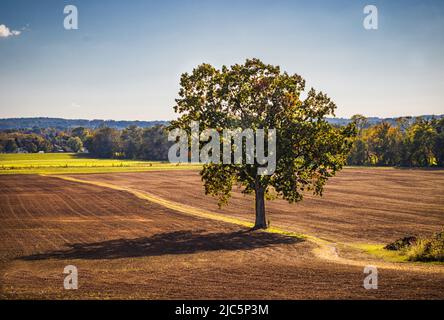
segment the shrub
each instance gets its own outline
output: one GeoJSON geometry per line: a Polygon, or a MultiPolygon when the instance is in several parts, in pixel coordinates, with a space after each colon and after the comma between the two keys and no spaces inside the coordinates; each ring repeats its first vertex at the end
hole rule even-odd
{"type": "Polygon", "coordinates": [[[396,240],[395,242],[391,243],[384,247],[384,249],[389,250],[403,250],[413,245],[417,242],[417,237],[413,236],[409,236],[396,240]]]}
{"type": "Polygon", "coordinates": [[[444,262],[444,231],[434,234],[430,237],[406,237],[398,240],[386,246],[385,249],[390,250],[397,250],[402,252],[406,256],[409,261],[421,261],[425,262],[438,261],[444,262]]]}
{"type": "Polygon", "coordinates": [[[444,231],[435,234],[429,238],[420,238],[415,244],[411,246],[406,249],[406,255],[410,261],[444,261],[444,231]]]}

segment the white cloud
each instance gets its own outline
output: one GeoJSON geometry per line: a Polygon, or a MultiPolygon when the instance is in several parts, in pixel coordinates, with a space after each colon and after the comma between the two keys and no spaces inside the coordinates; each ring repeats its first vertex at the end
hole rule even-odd
{"type": "Polygon", "coordinates": [[[21,34],[21,31],[14,30],[10,30],[6,25],[2,24],[0,24],[0,38],[5,38],[13,36],[17,36],[21,34]]]}

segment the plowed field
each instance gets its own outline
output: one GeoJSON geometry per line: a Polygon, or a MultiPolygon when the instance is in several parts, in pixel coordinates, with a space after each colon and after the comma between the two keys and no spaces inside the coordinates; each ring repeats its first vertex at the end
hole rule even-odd
{"type": "MultiPolygon", "coordinates": [[[[143,192],[171,202],[247,221],[253,220],[251,198],[235,192],[230,206],[218,210],[214,200],[204,195],[198,173],[194,171],[159,172],[76,175],[77,179],[129,188],[128,191],[60,179],[56,177],[31,175],[21,176],[16,175],[0,176],[0,297],[9,299],[22,298],[62,299],[75,298],[219,299],[235,299],[392,298],[396,299],[419,298],[444,298],[444,270],[442,265],[411,267],[408,263],[399,268],[380,265],[378,290],[363,289],[364,272],[361,265],[346,262],[369,259],[353,252],[338,252],[350,260],[336,261],[314,254],[317,244],[309,240],[272,233],[253,231],[235,224],[189,214],[183,210],[137,197],[131,190],[143,192]],[[79,272],[79,290],[65,290],[63,286],[65,265],[75,265],[79,272]]],[[[437,231],[444,225],[444,171],[346,169],[329,184],[322,199],[310,197],[300,204],[290,205],[282,201],[266,202],[272,226],[325,239],[332,243],[377,243],[386,242],[409,233],[425,233],[437,231]]]]}

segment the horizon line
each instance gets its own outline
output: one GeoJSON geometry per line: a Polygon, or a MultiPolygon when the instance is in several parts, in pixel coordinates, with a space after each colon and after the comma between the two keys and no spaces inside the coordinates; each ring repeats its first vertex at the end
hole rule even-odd
{"type": "MultiPolygon", "coordinates": [[[[23,117],[14,117],[0,118],[0,121],[5,120],[31,119],[50,119],[69,120],[73,121],[77,120],[86,121],[105,121],[126,122],[169,122],[175,119],[164,119],[148,120],[144,120],[136,119],[138,120],[118,119],[92,118],[67,118],[63,117],[41,116],[25,116],[23,117]]],[[[371,119],[371,118],[384,119],[412,118],[427,117],[431,117],[435,116],[440,117],[444,117],[444,113],[442,114],[437,114],[432,113],[432,114],[411,115],[395,116],[386,117],[376,116],[370,116],[362,115],[365,117],[371,119]]],[[[336,116],[332,117],[325,117],[328,119],[351,119],[351,117],[339,117],[336,116]]],[[[357,113],[361,116],[362,114],[357,113]]]]}

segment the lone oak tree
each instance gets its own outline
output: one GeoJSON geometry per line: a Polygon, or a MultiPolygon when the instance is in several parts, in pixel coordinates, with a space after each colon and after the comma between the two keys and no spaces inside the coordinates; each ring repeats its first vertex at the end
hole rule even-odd
{"type": "Polygon", "coordinates": [[[255,193],[256,216],[255,229],[268,228],[265,212],[265,198],[281,197],[291,203],[301,201],[305,192],[310,191],[316,195],[322,195],[324,185],[344,164],[351,145],[351,138],[356,134],[354,124],[340,128],[330,125],[326,120],[326,116],[333,115],[336,105],[324,94],[311,89],[305,94],[305,99],[300,98],[305,89],[305,81],[301,76],[281,71],[279,66],[267,65],[257,59],[249,59],[243,64],[237,64],[230,67],[224,66],[219,70],[208,64],[202,64],[195,68],[191,74],[185,73],[181,75],[179,96],[173,109],[181,116],[171,123],[171,128],[181,128],[190,132],[190,121],[199,121],[201,130],[212,128],[220,131],[231,128],[276,130],[276,170],[270,175],[259,175],[257,168],[264,167],[255,160],[253,164],[246,164],[244,158],[242,164],[209,163],[204,165],[200,173],[207,194],[217,197],[220,205],[227,203],[234,185],[239,184],[245,193],[255,193]]]}

